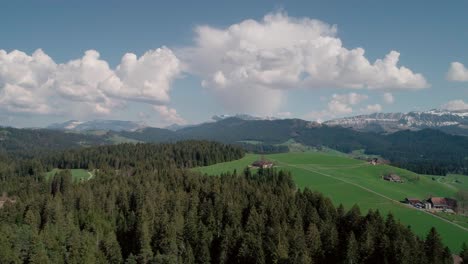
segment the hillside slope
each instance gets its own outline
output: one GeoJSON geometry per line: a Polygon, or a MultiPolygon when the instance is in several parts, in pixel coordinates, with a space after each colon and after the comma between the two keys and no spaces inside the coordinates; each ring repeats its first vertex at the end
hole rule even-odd
{"type": "MultiPolygon", "coordinates": [[[[417,210],[399,202],[406,197],[426,198],[431,195],[436,196],[453,197],[459,188],[465,188],[464,184],[455,189],[444,184],[402,169],[386,165],[373,166],[363,161],[321,153],[286,153],[268,155],[264,157],[276,162],[278,168],[290,171],[297,186],[301,188],[309,188],[323,193],[332,199],[335,205],[343,204],[347,208],[351,208],[355,203],[364,211],[371,209],[378,209],[384,214],[391,212],[405,225],[410,225],[413,230],[422,237],[426,235],[428,230],[434,225],[441,234],[445,243],[450,246],[452,250],[458,250],[462,242],[468,242],[468,222],[463,226],[417,210]],[[381,180],[381,175],[390,172],[397,173],[406,181],[402,184],[394,183],[381,180]]],[[[214,175],[233,170],[241,171],[259,157],[255,155],[249,155],[240,160],[199,168],[195,170],[214,175]]]]}

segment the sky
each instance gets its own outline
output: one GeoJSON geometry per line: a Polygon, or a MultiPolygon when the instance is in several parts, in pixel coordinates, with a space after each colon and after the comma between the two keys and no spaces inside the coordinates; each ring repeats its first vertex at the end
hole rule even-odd
{"type": "Polygon", "coordinates": [[[397,112],[420,111],[438,108],[453,110],[468,109],[468,2],[464,1],[337,1],[66,1],[13,1],[5,0],[0,10],[0,126],[39,127],[72,119],[82,120],[105,119],[131,120],[162,127],[172,124],[192,124],[210,120],[213,115],[244,113],[254,115],[322,121],[335,118],[378,112],[397,112]]]}

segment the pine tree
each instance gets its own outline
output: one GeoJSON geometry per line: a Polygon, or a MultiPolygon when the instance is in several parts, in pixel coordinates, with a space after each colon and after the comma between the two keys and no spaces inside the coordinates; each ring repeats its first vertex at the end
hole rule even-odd
{"type": "Polygon", "coordinates": [[[434,227],[432,227],[429,232],[426,238],[425,243],[425,251],[427,258],[428,263],[432,263],[436,264],[439,263],[443,263],[444,253],[444,249],[440,236],[434,227]]]}
{"type": "Polygon", "coordinates": [[[464,242],[461,247],[460,255],[461,259],[462,257],[463,263],[468,263],[468,247],[466,243],[464,242]]]}
{"type": "Polygon", "coordinates": [[[306,243],[309,250],[309,254],[311,258],[314,262],[319,263],[321,259],[323,256],[322,244],[320,236],[320,232],[315,224],[311,224],[308,229],[307,231],[306,238],[306,243]]]}
{"type": "Polygon", "coordinates": [[[350,264],[354,264],[359,263],[359,254],[358,249],[359,251],[358,244],[355,237],[354,232],[351,231],[351,233],[348,239],[346,249],[345,263],[350,264]]]}

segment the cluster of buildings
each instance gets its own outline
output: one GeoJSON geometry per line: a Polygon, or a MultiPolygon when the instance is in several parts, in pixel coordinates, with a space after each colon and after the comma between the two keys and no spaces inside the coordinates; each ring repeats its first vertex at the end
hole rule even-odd
{"type": "Polygon", "coordinates": [[[263,157],[262,159],[255,161],[250,165],[250,167],[257,168],[264,168],[262,169],[272,168],[274,164],[273,163],[273,162],[266,160],[263,157]]]}
{"type": "Polygon", "coordinates": [[[383,178],[385,180],[392,182],[402,183],[403,181],[400,176],[397,175],[393,173],[389,173],[391,174],[384,175],[383,178]]]}
{"type": "Polygon", "coordinates": [[[455,199],[442,197],[431,197],[425,200],[420,200],[416,198],[405,198],[405,203],[406,203],[417,208],[422,209],[436,211],[441,211],[453,213],[456,208],[457,204],[457,202],[455,199]]]}

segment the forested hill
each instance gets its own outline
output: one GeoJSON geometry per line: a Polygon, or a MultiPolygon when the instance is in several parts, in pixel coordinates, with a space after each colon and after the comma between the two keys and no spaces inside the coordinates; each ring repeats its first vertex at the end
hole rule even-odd
{"type": "Polygon", "coordinates": [[[10,154],[14,156],[18,156],[31,157],[35,154],[41,152],[41,153],[55,150],[59,150],[89,146],[106,144],[107,140],[103,136],[79,134],[45,129],[28,129],[6,128],[0,127],[0,154],[10,154]]]}
{"type": "Polygon", "coordinates": [[[148,143],[109,145],[48,152],[35,154],[33,158],[5,157],[0,156],[0,179],[5,180],[14,176],[30,176],[36,179],[41,179],[45,171],[50,171],[55,168],[64,169],[84,169],[88,170],[112,168],[122,173],[132,174],[136,173],[136,168],[143,168],[151,171],[166,170],[174,168],[190,168],[200,166],[206,166],[218,163],[241,159],[245,154],[243,149],[237,146],[227,145],[221,143],[204,141],[181,141],[173,144],[160,144],[148,143]]]}
{"type": "Polygon", "coordinates": [[[174,167],[179,168],[191,168],[201,166],[206,166],[218,163],[241,159],[245,154],[243,149],[239,147],[215,142],[189,140],[170,144],[151,144],[153,143],[124,144],[93,147],[71,150],[60,152],[54,155],[49,155],[41,158],[43,164],[50,168],[58,168],[63,169],[80,168],[90,170],[96,168],[110,167],[119,170],[137,167],[140,163],[151,167],[151,169],[165,169],[174,167]]]}
{"type": "Polygon", "coordinates": [[[432,229],[425,239],[420,239],[408,228],[397,222],[392,215],[385,217],[373,210],[363,217],[357,205],[347,212],[341,207],[335,208],[329,199],[307,189],[297,190],[288,172],[260,169],[255,175],[249,170],[219,177],[205,176],[189,170],[179,169],[191,165],[209,164],[243,155],[239,149],[216,143],[191,141],[174,144],[128,144],[62,152],[54,158],[37,160],[43,168],[50,165],[91,167],[92,162],[96,167],[94,179],[73,184],[69,170],[64,170],[47,182],[29,174],[0,179],[0,192],[6,191],[10,198],[0,210],[0,263],[7,263],[390,263],[452,263],[451,251],[443,245],[436,230],[432,229]]]}

